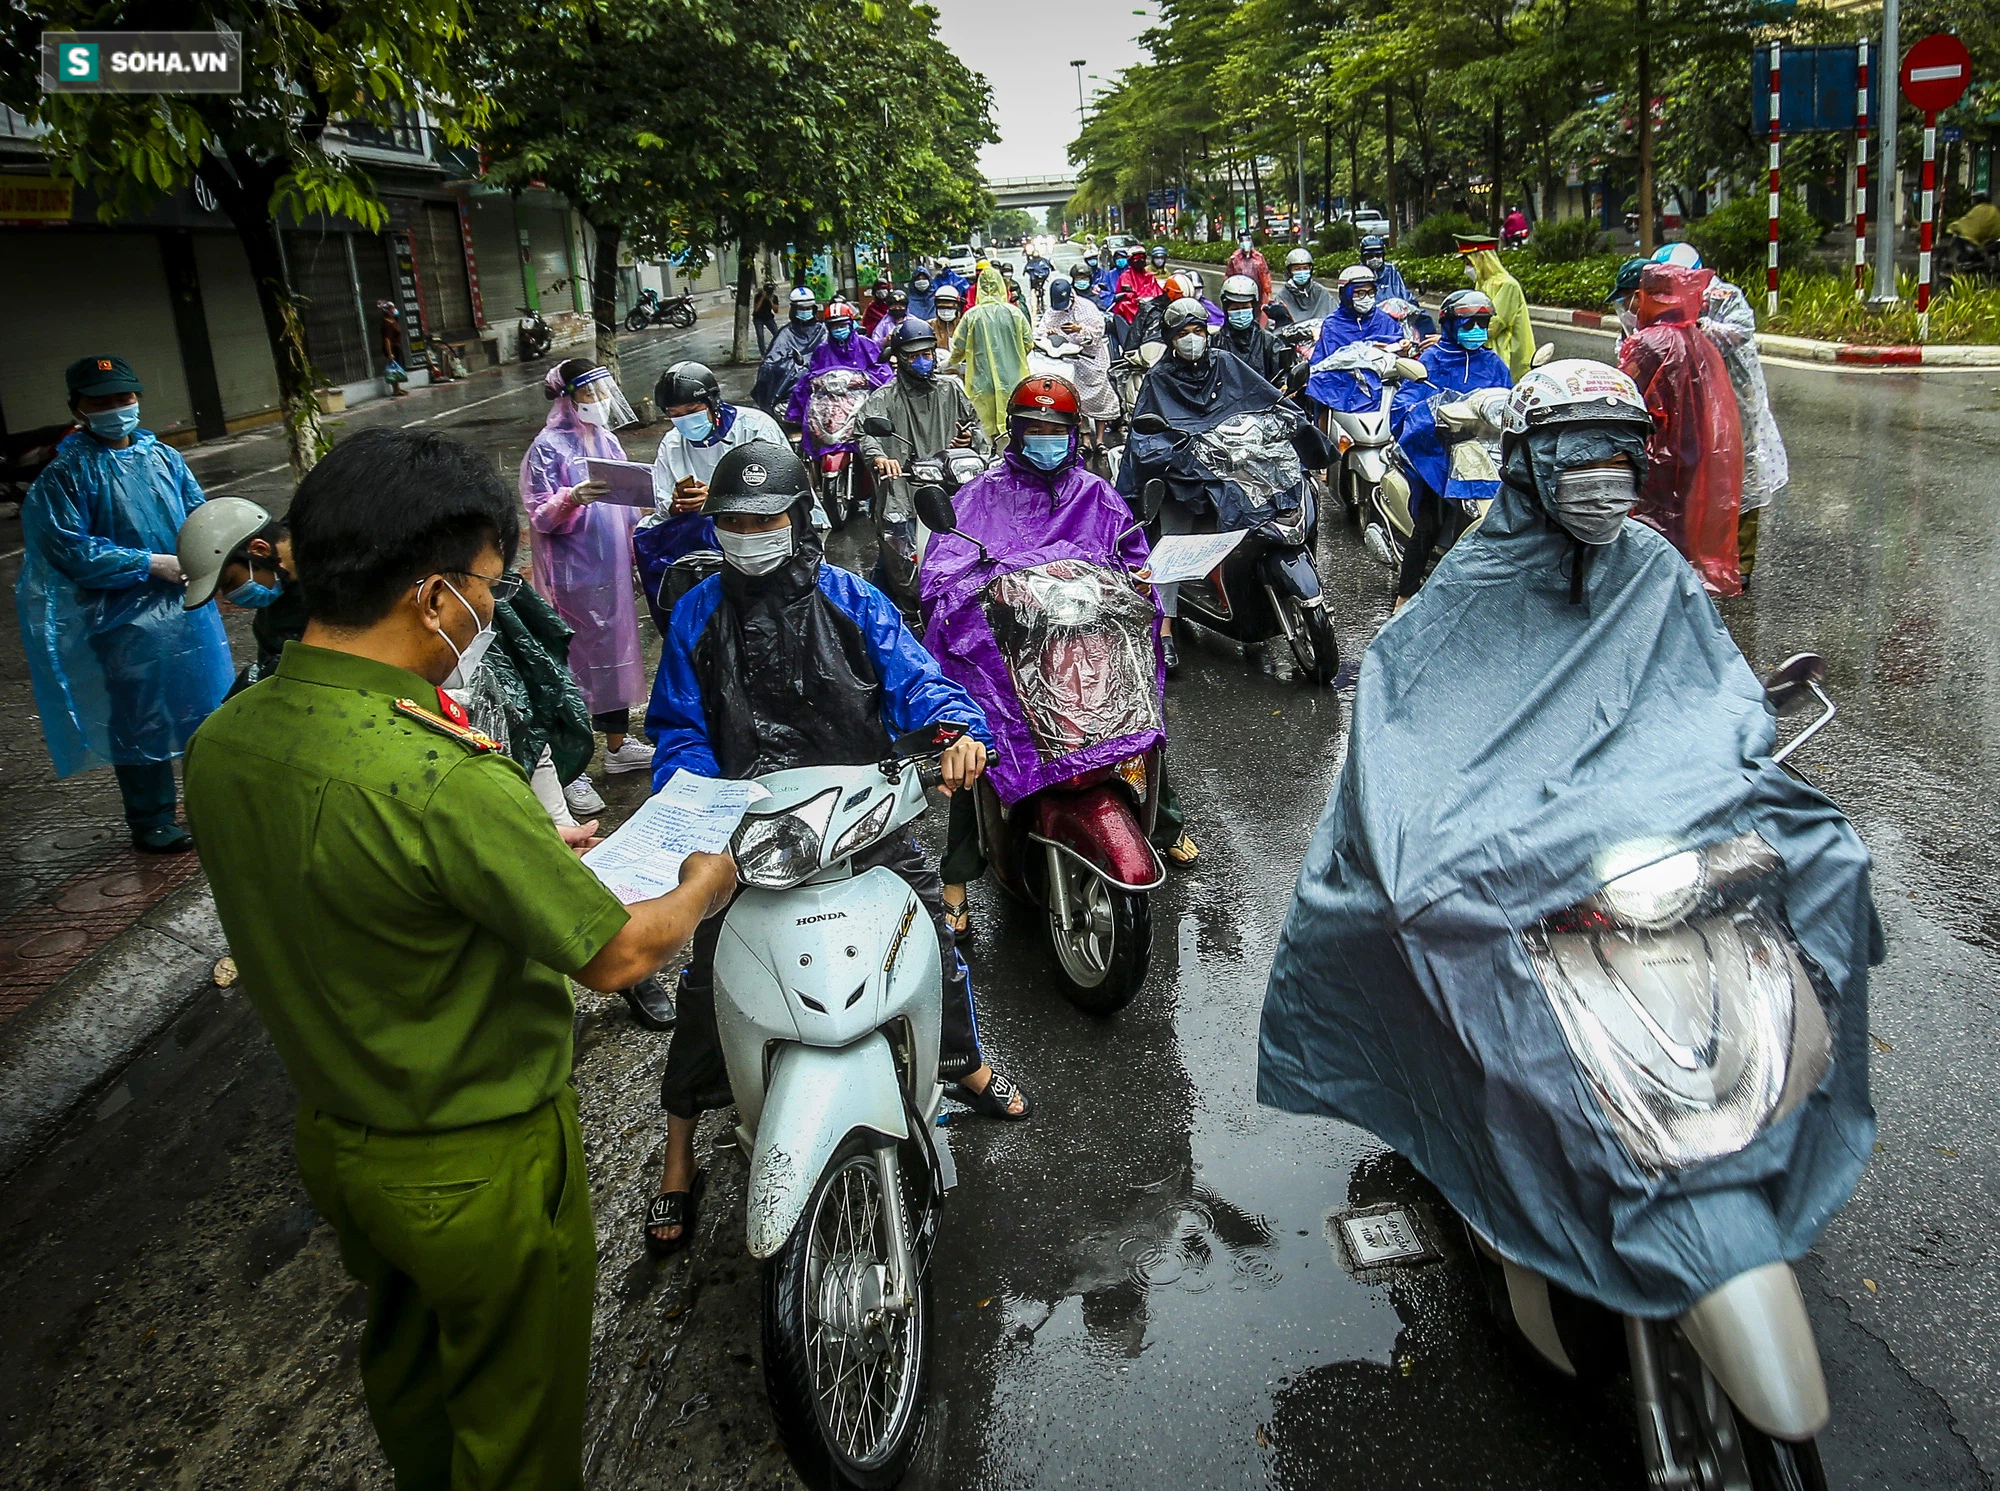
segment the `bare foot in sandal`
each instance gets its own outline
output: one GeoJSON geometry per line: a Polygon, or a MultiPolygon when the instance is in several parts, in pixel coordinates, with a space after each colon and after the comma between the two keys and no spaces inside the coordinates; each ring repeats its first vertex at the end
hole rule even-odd
{"type": "Polygon", "coordinates": [[[1184,831],[1176,841],[1164,851],[1174,866],[1185,868],[1193,865],[1199,857],[1199,849],[1190,836],[1184,831]]]}
{"type": "Polygon", "coordinates": [[[664,1167],[659,1192],[648,1206],[644,1223],[644,1238],[649,1255],[663,1259],[687,1245],[697,1218],[699,1198],[705,1186],[705,1173],[696,1169],[693,1136],[699,1119],[683,1119],[669,1115],[664,1167]]]}
{"type": "Polygon", "coordinates": [[[948,1089],[949,1095],[986,1117],[1004,1121],[1020,1121],[1032,1116],[1032,1107],[1022,1089],[1008,1077],[983,1064],[948,1089]]]}

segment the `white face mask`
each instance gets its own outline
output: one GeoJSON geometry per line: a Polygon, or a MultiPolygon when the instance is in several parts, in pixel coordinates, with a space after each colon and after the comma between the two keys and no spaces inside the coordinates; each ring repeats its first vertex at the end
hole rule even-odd
{"type": "Polygon", "coordinates": [[[1353,308],[1357,316],[1366,316],[1373,312],[1376,302],[1376,297],[1373,292],[1355,294],[1352,298],[1353,308]]]}
{"type": "Polygon", "coordinates": [[[1190,361],[1198,360],[1204,353],[1207,347],[1208,338],[1205,334],[1191,332],[1181,336],[1175,340],[1173,347],[1175,354],[1182,359],[1190,361]]]}
{"type": "Polygon", "coordinates": [[[1476,283],[1478,279],[1478,274],[1476,268],[1468,261],[1464,268],[1464,273],[1467,280],[1476,283]]]}
{"type": "Polygon", "coordinates": [[[1629,335],[1637,330],[1638,326],[1636,314],[1627,306],[1621,306],[1618,311],[1618,318],[1621,326],[1625,333],[1629,335]]]}
{"type": "MultiPolygon", "coordinates": [[[[458,662],[441,686],[448,690],[468,689],[486,651],[495,639],[496,633],[494,623],[490,620],[478,629],[462,650],[452,641],[449,633],[441,631],[440,635],[453,650],[458,662]]],[[[442,583],[477,622],[477,613],[448,580],[442,583]]]]}
{"type": "Polygon", "coordinates": [[[578,401],[576,406],[579,418],[588,424],[600,427],[608,427],[611,417],[611,407],[608,400],[578,401]]]}
{"type": "Polygon", "coordinates": [[[1558,475],[1552,506],[1556,520],[1579,541],[1593,546],[1614,542],[1637,499],[1637,474],[1631,467],[1615,466],[1564,471],[1558,475]]]}
{"type": "Polygon", "coordinates": [[[938,307],[937,318],[948,323],[956,320],[958,315],[957,309],[949,307],[938,307]]]}
{"type": "Polygon", "coordinates": [[[776,570],[791,558],[795,549],[794,529],[789,522],[784,527],[767,532],[743,534],[718,528],[717,538],[726,559],[731,566],[748,575],[761,575],[776,570]]]}

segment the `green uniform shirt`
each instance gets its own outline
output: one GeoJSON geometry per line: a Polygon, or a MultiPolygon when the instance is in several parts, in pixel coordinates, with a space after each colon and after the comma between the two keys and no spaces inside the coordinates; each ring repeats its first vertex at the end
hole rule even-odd
{"type": "Polygon", "coordinates": [[[560,839],[517,765],[397,712],[398,698],[436,711],[437,692],[416,675],[378,662],[291,642],[275,675],[224,704],[204,722],[187,748],[185,794],[190,823],[244,987],[268,1026],[302,1103],[354,1122],[399,1131],[445,1130],[521,1114],[551,1098],[571,1076],[574,1004],[563,976],[589,963],[628,919],[624,909],[560,839]]]}

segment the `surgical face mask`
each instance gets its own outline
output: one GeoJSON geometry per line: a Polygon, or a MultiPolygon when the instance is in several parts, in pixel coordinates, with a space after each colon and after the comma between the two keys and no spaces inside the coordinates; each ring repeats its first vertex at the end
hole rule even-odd
{"type": "Polygon", "coordinates": [[[1122,270],[1128,267],[1129,261],[1125,256],[1120,256],[1113,259],[1114,269],[1122,270]]]}
{"type": "Polygon", "coordinates": [[[1620,325],[1624,332],[1629,335],[1638,330],[1638,320],[1635,312],[1628,306],[1620,306],[1617,314],[1620,325]]]}
{"type": "Polygon", "coordinates": [[[1030,462],[1042,470],[1049,471],[1058,468],[1069,455],[1070,437],[1067,433],[1055,434],[1038,433],[1021,435],[1022,454],[1030,462]]]}
{"type": "MultiPolygon", "coordinates": [[[[489,619],[474,634],[462,650],[452,641],[449,633],[441,630],[440,634],[456,655],[457,663],[441,686],[448,690],[463,689],[469,687],[485,653],[495,639],[496,633],[493,622],[489,619]]],[[[449,581],[443,581],[446,587],[477,622],[477,613],[449,581]]]]}
{"type": "Polygon", "coordinates": [[[607,427],[611,419],[611,407],[608,399],[595,401],[579,401],[576,405],[578,415],[585,423],[599,427],[607,427]]]}
{"type": "Polygon", "coordinates": [[[1291,282],[1296,286],[1303,288],[1311,284],[1313,277],[1311,269],[1299,269],[1293,271],[1290,276],[1291,282]]]}
{"type": "Polygon", "coordinates": [[[912,281],[912,288],[919,293],[927,293],[931,287],[931,282],[928,278],[920,277],[912,281]]]}
{"type": "Polygon", "coordinates": [[[1089,278],[1080,276],[1072,279],[1071,283],[1073,290],[1077,293],[1087,293],[1090,288],[1089,278]]]}
{"type": "Polygon", "coordinates": [[[921,379],[928,380],[934,375],[936,360],[933,354],[913,355],[907,359],[905,365],[908,371],[921,379]]]}
{"type": "Polygon", "coordinates": [[[1458,327],[1456,335],[1457,344],[1464,350],[1476,350],[1485,346],[1490,338],[1487,327],[1472,325],[1458,327]]]}
{"type": "Polygon", "coordinates": [[[1166,266],[1166,256],[1160,255],[1151,258],[1151,263],[1155,270],[1162,269],[1166,266]]]}
{"type": "Polygon", "coordinates": [[[1252,251],[1254,246],[1252,239],[1246,237],[1239,239],[1239,249],[1246,254],[1252,251]]]}
{"type": "Polygon", "coordinates": [[[850,339],[853,333],[852,323],[843,321],[836,323],[829,328],[829,335],[834,342],[845,342],[850,339]]]}
{"type": "Polygon", "coordinates": [[[1615,540],[1638,495],[1636,472],[1627,465],[1568,470],[1557,477],[1556,490],[1550,504],[1555,519],[1580,542],[1603,546],[1615,540]]]}
{"type": "Polygon", "coordinates": [[[245,582],[225,594],[224,599],[236,606],[246,609],[262,609],[275,603],[282,596],[283,576],[281,569],[274,573],[275,584],[266,586],[256,580],[256,566],[252,564],[245,582]]]}
{"type": "Polygon", "coordinates": [[[672,416],[672,424],[685,440],[697,443],[707,439],[714,429],[714,420],[707,410],[703,410],[692,414],[672,416]]]}
{"type": "Polygon", "coordinates": [[[1094,270],[1098,264],[1097,256],[1087,256],[1084,262],[1089,267],[1094,270]]]}
{"type": "Polygon", "coordinates": [[[1352,295],[1352,302],[1353,310],[1357,316],[1368,316],[1373,310],[1376,303],[1376,296],[1373,291],[1352,295]]]}
{"type": "Polygon", "coordinates": [[[1464,273],[1467,280],[1476,283],[1478,279],[1478,273],[1476,268],[1468,261],[1464,267],[1464,273]]]}
{"type": "Polygon", "coordinates": [[[1174,353],[1184,360],[1191,361],[1199,360],[1206,353],[1208,340],[1206,333],[1190,332],[1177,338],[1173,344],[1174,353]]]}
{"type": "Polygon", "coordinates": [[[717,538],[725,558],[730,565],[748,575],[762,575],[776,570],[791,558],[795,549],[795,538],[791,523],[783,527],[762,533],[735,533],[718,527],[717,538]]]}
{"type": "Polygon", "coordinates": [[[801,324],[809,324],[814,320],[816,312],[812,307],[797,307],[792,312],[792,319],[801,324]]]}
{"type": "Polygon", "coordinates": [[[1383,266],[1385,261],[1380,255],[1365,257],[1362,261],[1367,268],[1374,272],[1379,273],[1383,266]]]}
{"type": "Polygon", "coordinates": [[[1229,310],[1226,314],[1227,323],[1233,328],[1241,329],[1249,327],[1253,324],[1255,316],[1255,308],[1239,308],[1229,310]]]}
{"type": "Polygon", "coordinates": [[[119,407],[92,413],[83,417],[93,433],[106,440],[119,440],[132,435],[138,428],[140,420],[139,404],[135,401],[119,407]]]}
{"type": "Polygon", "coordinates": [[[937,318],[948,323],[957,320],[959,313],[958,308],[947,306],[940,306],[937,311],[937,318]]]}

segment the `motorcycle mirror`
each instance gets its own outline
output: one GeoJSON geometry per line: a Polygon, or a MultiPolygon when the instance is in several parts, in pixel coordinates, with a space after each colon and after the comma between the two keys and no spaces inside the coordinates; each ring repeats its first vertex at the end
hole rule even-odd
{"type": "Polygon", "coordinates": [[[914,495],[914,502],[919,516],[927,528],[939,533],[956,533],[958,528],[954,506],[949,496],[938,486],[930,485],[920,488],[914,495]]]}
{"type": "Polygon", "coordinates": [[[1531,357],[1531,367],[1541,367],[1554,360],[1556,352],[1554,342],[1544,342],[1531,357]]]}
{"type": "Polygon", "coordinates": [[[895,434],[894,426],[887,417],[880,415],[869,415],[863,419],[862,426],[865,433],[876,438],[891,437],[895,434]]]}
{"type": "Polygon", "coordinates": [[[1764,680],[1766,699],[1776,714],[1783,716],[1797,712],[1814,698],[1813,687],[1824,679],[1826,669],[1823,657],[1810,653],[1801,653],[1789,658],[1768,674],[1764,680]]]}
{"type": "Polygon", "coordinates": [[[1285,374],[1285,387],[1287,392],[1295,393],[1305,388],[1312,376],[1312,370],[1308,360],[1301,356],[1285,374]]]}
{"type": "Polygon", "coordinates": [[[891,743],[890,749],[893,757],[899,759],[912,759],[937,756],[968,734],[968,726],[952,721],[940,721],[897,736],[891,743]]]}
{"type": "Polygon", "coordinates": [[[1165,500],[1166,490],[1163,480],[1156,478],[1147,481],[1142,488],[1141,499],[1141,510],[1138,515],[1143,523],[1150,523],[1158,514],[1165,500]]]}
{"type": "Polygon", "coordinates": [[[1145,413],[1134,416],[1130,422],[1130,428],[1135,433],[1153,435],[1168,434],[1171,430],[1171,426],[1165,418],[1155,413],[1145,413]]]}

